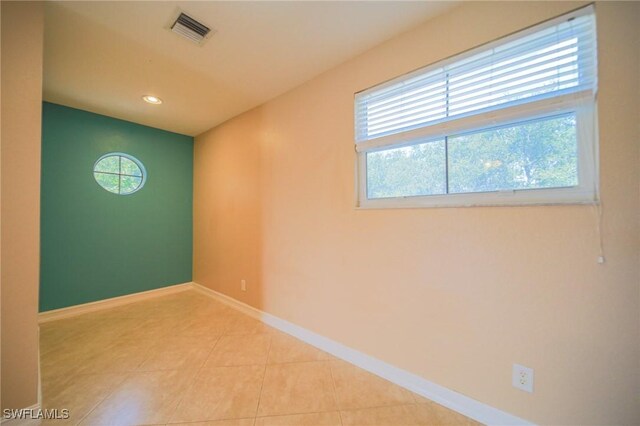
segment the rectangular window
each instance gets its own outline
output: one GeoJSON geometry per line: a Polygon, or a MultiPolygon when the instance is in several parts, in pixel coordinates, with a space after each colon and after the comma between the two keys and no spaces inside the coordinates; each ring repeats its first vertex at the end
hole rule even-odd
{"type": "Polygon", "coordinates": [[[594,6],[590,6],[356,94],[355,101],[355,123],[356,149],[359,159],[359,205],[363,207],[396,207],[581,203],[597,202],[597,169],[596,111],[597,72],[594,6]]]}

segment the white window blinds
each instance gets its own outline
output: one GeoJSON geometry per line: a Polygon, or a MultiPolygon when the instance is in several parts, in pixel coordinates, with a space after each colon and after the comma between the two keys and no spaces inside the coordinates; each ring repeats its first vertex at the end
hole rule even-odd
{"type": "Polygon", "coordinates": [[[451,130],[457,120],[470,117],[482,120],[489,112],[494,121],[497,112],[545,101],[548,105],[550,97],[559,100],[593,96],[597,87],[596,68],[595,17],[591,6],[441,62],[356,94],[355,101],[355,135],[359,152],[370,147],[397,143],[396,139],[404,139],[414,134],[419,135],[421,129],[443,123],[451,130]]]}

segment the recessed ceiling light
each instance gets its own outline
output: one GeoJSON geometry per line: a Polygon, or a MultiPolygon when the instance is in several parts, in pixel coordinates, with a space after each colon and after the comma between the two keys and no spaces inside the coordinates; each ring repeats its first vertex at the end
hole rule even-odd
{"type": "Polygon", "coordinates": [[[146,95],[141,98],[148,103],[159,105],[157,104],[162,104],[163,101],[159,98],[151,95],[146,95]]]}

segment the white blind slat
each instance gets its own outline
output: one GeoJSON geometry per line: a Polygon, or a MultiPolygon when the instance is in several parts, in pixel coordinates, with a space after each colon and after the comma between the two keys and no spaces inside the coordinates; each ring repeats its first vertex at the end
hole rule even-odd
{"type": "Polygon", "coordinates": [[[492,44],[490,48],[484,47],[398,78],[356,95],[355,109],[356,143],[404,132],[433,124],[521,104],[589,90],[596,92],[596,78],[595,20],[591,8],[588,13],[578,12],[559,22],[546,23],[492,44]]]}

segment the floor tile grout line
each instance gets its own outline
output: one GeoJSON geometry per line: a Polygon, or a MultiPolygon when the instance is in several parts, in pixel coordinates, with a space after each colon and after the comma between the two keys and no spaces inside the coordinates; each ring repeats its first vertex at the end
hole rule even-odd
{"type": "MultiPolygon", "coordinates": [[[[321,360],[314,360],[294,361],[267,363],[229,364],[231,365],[213,365],[209,367],[203,366],[203,369],[207,369],[225,367],[236,367],[257,366],[261,366],[268,365],[266,366],[279,365],[284,365],[312,363],[317,363],[332,362],[329,360],[319,359],[321,360]]],[[[176,368],[167,368],[166,370],[179,370],[176,368]]],[[[156,371],[154,370],[146,370],[149,371],[156,371]]],[[[181,369],[186,369],[185,367],[181,369]]]]}
{"type": "MultiPolygon", "coordinates": [[[[135,372],[148,372],[165,371],[188,370],[194,370],[195,368],[184,367],[176,368],[167,368],[145,369],[140,369],[144,364],[150,357],[148,357],[136,368],[135,372]]],[[[199,369],[205,366],[204,364],[210,355],[211,351],[215,348],[222,335],[212,335],[216,338],[211,348],[208,352],[201,367],[196,367],[199,369]]],[[[201,337],[198,337],[197,340],[205,340],[201,337]]],[[[212,339],[213,341],[213,336],[212,339]]]]}
{"type": "MultiPolygon", "coordinates": [[[[183,421],[179,422],[188,424],[193,423],[198,423],[215,422],[235,420],[244,420],[270,418],[298,416],[329,413],[337,413],[355,411],[367,410],[383,408],[402,407],[414,407],[422,404],[410,403],[406,403],[402,404],[384,405],[369,406],[357,408],[342,409],[318,411],[304,411],[289,413],[274,414],[251,417],[233,417],[221,419],[200,420],[190,421],[183,421]]],[[[177,424],[175,423],[167,423],[168,426],[177,424]]]]}
{"type": "Polygon", "coordinates": [[[266,361],[264,366],[263,377],[256,407],[256,411],[254,417],[254,426],[255,426],[256,419],[258,415],[261,399],[264,386],[264,383],[266,379],[266,372],[273,342],[273,336],[270,336],[269,348],[267,352],[266,361]]]}
{"type": "Polygon", "coordinates": [[[233,421],[238,420],[236,421],[247,420],[255,420],[255,418],[253,417],[241,417],[237,418],[229,418],[213,420],[209,420],[201,421],[203,420],[189,421],[182,421],[179,423],[168,423],[162,425],[164,426],[175,426],[185,424],[199,424],[213,422],[222,422],[233,421]]]}
{"type": "MultiPolygon", "coordinates": [[[[117,387],[128,380],[131,375],[135,370],[134,371],[124,372],[103,372],[93,373],[94,374],[122,374],[124,375],[123,379],[112,387],[106,394],[103,398],[102,398],[83,416],[80,419],[75,425],[79,425],[101,404],[109,397],[114,393],[117,387]]],[[[115,335],[114,338],[115,339],[119,338],[125,332],[121,330],[121,332],[115,335]]],[[[91,329],[95,328],[95,325],[89,328],[91,329]]],[[[90,375],[91,373],[86,373],[86,375],[90,375]]]]}
{"type": "Polygon", "coordinates": [[[261,416],[256,416],[256,419],[269,418],[281,417],[296,416],[311,415],[315,414],[334,413],[339,413],[340,410],[336,409],[336,410],[313,411],[309,411],[297,412],[282,414],[273,414],[261,416]]]}
{"type": "Polygon", "coordinates": [[[168,419],[167,423],[171,423],[173,421],[177,411],[180,406],[184,400],[185,397],[194,385],[199,375],[211,354],[217,346],[221,338],[220,336],[210,350],[207,356],[192,378],[191,383],[187,386],[182,394],[182,396],[177,403],[173,411],[172,415],[168,419]]]}
{"type": "MultiPolygon", "coordinates": [[[[134,370],[123,372],[92,373],[87,373],[84,375],[97,374],[123,374],[125,375],[124,379],[117,384],[108,392],[106,396],[93,406],[80,420],[77,424],[79,424],[83,421],[101,404],[115,392],[117,387],[128,380],[134,374],[151,373],[155,371],[174,371],[185,370],[183,369],[161,370],[156,370],[142,371],[137,369],[148,359],[148,353],[152,350],[149,348],[142,361],[138,364],[134,370]]],[[[187,386],[187,390],[190,388],[195,378],[202,368],[201,366],[195,374],[191,384],[187,386]]],[[[184,397],[184,393],[182,397],[177,403],[175,411],[184,397]]],[[[215,348],[219,339],[218,337],[210,352],[215,348]]],[[[117,336],[121,337],[126,330],[117,336]]],[[[160,336],[159,339],[160,339],[165,336],[160,336]]]]}
{"type": "Polygon", "coordinates": [[[334,395],[336,403],[336,407],[339,415],[341,425],[344,425],[342,418],[342,414],[341,412],[340,405],[341,405],[338,398],[338,394],[334,376],[333,371],[332,363],[328,361],[328,365],[332,382],[334,391],[334,395]]]}
{"type": "MultiPolygon", "coordinates": [[[[315,363],[322,362],[320,363],[331,362],[331,360],[322,359],[318,360],[290,361],[285,362],[263,363],[234,364],[226,365],[214,365],[207,367],[206,365],[206,361],[213,350],[213,347],[208,353],[207,357],[201,367],[196,367],[200,370],[206,370],[218,368],[233,367],[267,366],[299,364],[315,363]]],[[[141,369],[138,366],[135,370],[121,371],[116,371],[105,373],[97,373],[93,372],[76,374],[75,376],[83,376],[99,374],[111,374],[134,373],[147,373],[167,371],[196,370],[195,368],[183,367],[174,368],[170,367],[165,368],[141,369]]]]}
{"type": "Polygon", "coordinates": [[[367,406],[355,408],[348,408],[337,410],[343,412],[357,411],[364,410],[368,410],[386,408],[400,407],[413,406],[427,405],[427,403],[396,403],[392,404],[367,406]]]}
{"type": "MultiPolygon", "coordinates": [[[[66,343],[66,342],[74,337],[73,335],[70,335],[60,340],[59,344],[66,343]]],[[[90,330],[88,331],[95,329],[95,328],[97,325],[98,324],[93,324],[90,328],[90,330]]],[[[40,324],[38,325],[39,329],[39,335],[40,333],[40,328],[41,328],[43,324],[40,324]]],[[[46,352],[41,352],[41,355],[45,355],[49,352],[44,351],[46,352]]],[[[120,335],[118,334],[117,334],[113,337],[115,338],[120,335]]],[[[98,322],[107,322],[104,320],[100,321],[98,322]]],[[[42,337],[39,337],[39,341],[40,339],[42,337]]],[[[53,328],[53,327],[54,326],[50,327],[53,328]]]]}
{"type": "MultiPolygon", "coordinates": [[[[113,386],[100,401],[95,404],[75,425],[80,425],[86,419],[105,401],[116,391],[117,387],[124,383],[128,380],[132,373],[130,372],[124,374],[124,378],[118,383],[113,385],[113,386]]],[[[123,374],[121,373],[111,373],[114,374],[123,374]]]]}

